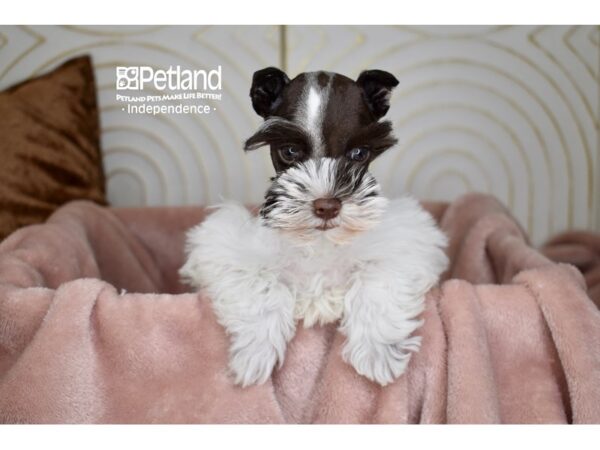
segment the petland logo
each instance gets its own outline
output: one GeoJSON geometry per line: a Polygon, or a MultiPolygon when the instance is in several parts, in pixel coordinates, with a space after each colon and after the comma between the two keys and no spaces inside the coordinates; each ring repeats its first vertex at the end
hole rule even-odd
{"type": "Polygon", "coordinates": [[[215,69],[209,71],[203,70],[197,70],[183,69],[179,66],[169,66],[168,70],[158,69],[146,66],[129,66],[125,67],[121,66],[116,67],[116,90],[127,90],[140,91],[149,85],[155,89],[161,91],[169,89],[173,91],[184,90],[204,91],[209,90],[213,91],[217,90],[221,90],[222,70],[220,65],[215,69]]]}

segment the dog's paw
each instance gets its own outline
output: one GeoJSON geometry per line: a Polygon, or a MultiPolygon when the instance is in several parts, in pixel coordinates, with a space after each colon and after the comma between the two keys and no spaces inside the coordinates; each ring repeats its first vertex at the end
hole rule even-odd
{"type": "Polygon", "coordinates": [[[374,342],[362,341],[354,345],[346,344],[343,350],[343,357],[345,361],[352,365],[357,372],[372,381],[384,386],[392,382],[404,373],[413,352],[419,350],[421,338],[417,336],[406,339],[400,343],[390,344],[386,344],[374,342]]]}
{"type": "Polygon", "coordinates": [[[261,345],[251,344],[241,348],[232,350],[230,357],[229,367],[234,379],[235,384],[245,387],[256,384],[262,384],[268,380],[278,360],[278,354],[274,346],[267,344],[261,345]]]}

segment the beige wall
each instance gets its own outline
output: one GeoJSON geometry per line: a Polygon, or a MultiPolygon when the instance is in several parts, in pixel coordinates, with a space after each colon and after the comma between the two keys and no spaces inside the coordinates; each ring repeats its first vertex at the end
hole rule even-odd
{"type": "Polygon", "coordinates": [[[240,145],[259,122],[250,105],[247,92],[253,71],[268,65],[284,66],[290,76],[306,70],[333,70],[355,78],[362,69],[377,68],[393,71],[401,83],[394,94],[390,114],[401,142],[371,166],[390,197],[407,190],[422,198],[449,200],[470,190],[493,193],[506,203],[537,242],[562,229],[575,227],[600,228],[600,168],[598,128],[600,46],[598,26],[463,27],[355,27],[351,26],[313,27],[292,26],[222,27],[185,26],[169,27],[29,27],[1,26],[0,31],[0,89],[31,75],[44,72],[72,55],[92,53],[99,87],[105,161],[111,201],[117,205],[198,204],[233,198],[248,202],[259,202],[272,171],[266,149],[244,156],[240,145]],[[136,116],[124,114],[115,99],[115,65],[147,65],[162,68],[171,64],[194,68],[223,67],[223,99],[211,116],[136,116]]]}

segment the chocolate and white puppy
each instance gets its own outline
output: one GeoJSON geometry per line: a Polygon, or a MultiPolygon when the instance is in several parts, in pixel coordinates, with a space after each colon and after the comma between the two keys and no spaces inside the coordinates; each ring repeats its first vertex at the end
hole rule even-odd
{"type": "Polygon", "coordinates": [[[396,143],[390,122],[380,120],[388,111],[391,91],[399,83],[393,75],[379,70],[365,71],[354,81],[342,75],[326,72],[302,73],[292,80],[278,68],[266,68],[255,73],[250,93],[254,110],[265,119],[255,134],[246,141],[246,151],[269,145],[276,173],[257,218],[239,204],[223,204],[201,224],[189,231],[186,248],[187,260],[180,273],[193,286],[208,290],[217,316],[231,338],[230,367],[236,382],[244,386],[267,381],[276,363],[282,364],[287,344],[294,334],[297,321],[302,320],[305,327],[340,321],[339,329],[347,338],[342,355],[359,373],[384,386],[404,372],[412,351],[418,350],[420,338],[412,333],[420,326],[425,292],[435,284],[447,265],[445,253],[446,239],[428,213],[422,209],[417,201],[407,196],[391,201],[382,196],[380,186],[368,171],[369,163],[396,143]]]}
{"type": "Polygon", "coordinates": [[[342,75],[325,72],[303,73],[291,81],[284,72],[275,68],[267,68],[255,73],[250,94],[254,110],[266,120],[256,133],[246,141],[246,151],[269,144],[274,167],[277,173],[260,213],[266,225],[303,234],[313,235],[319,231],[333,230],[327,236],[337,240],[346,239],[355,232],[370,228],[381,212],[383,202],[378,199],[379,188],[375,180],[367,171],[370,162],[397,142],[392,133],[391,122],[378,120],[388,112],[390,92],[398,83],[395,77],[387,72],[376,70],[363,72],[356,82],[342,75]],[[323,193],[322,197],[316,199],[314,193],[323,193]]]}

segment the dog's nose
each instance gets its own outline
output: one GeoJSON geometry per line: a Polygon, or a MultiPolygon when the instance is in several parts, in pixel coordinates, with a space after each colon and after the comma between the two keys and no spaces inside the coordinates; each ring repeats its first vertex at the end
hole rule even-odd
{"type": "Polygon", "coordinates": [[[316,216],[322,219],[327,220],[335,218],[338,215],[341,208],[341,201],[336,198],[321,198],[314,200],[313,205],[314,212],[316,216]]]}

